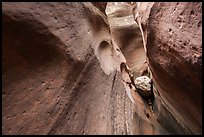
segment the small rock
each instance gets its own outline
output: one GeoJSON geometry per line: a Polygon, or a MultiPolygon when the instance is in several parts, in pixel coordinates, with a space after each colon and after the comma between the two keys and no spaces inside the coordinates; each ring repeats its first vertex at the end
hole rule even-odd
{"type": "Polygon", "coordinates": [[[151,79],[149,77],[145,76],[142,76],[135,78],[134,82],[137,90],[143,97],[150,97],[151,95],[151,79]]]}
{"type": "Polygon", "coordinates": [[[134,81],[136,86],[136,88],[140,89],[144,91],[150,91],[151,89],[151,79],[149,77],[145,76],[139,76],[141,77],[137,77],[134,81]]]}

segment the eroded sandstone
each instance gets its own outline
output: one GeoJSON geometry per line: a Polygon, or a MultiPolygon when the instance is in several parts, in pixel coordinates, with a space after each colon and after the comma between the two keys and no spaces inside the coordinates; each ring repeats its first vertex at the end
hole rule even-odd
{"type": "Polygon", "coordinates": [[[109,134],[201,134],[202,129],[201,118],[202,86],[201,81],[202,69],[202,45],[201,40],[202,34],[201,3],[140,3],[140,9],[134,7],[134,3],[119,3],[87,2],[83,3],[75,2],[71,3],[67,2],[48,3],[42,2],[29,2],[9,3],[3,2],[2,7],[3,30],[2,61],[3,68],[2,73],[3,86],[2,95],[2,130],[3,134],[109,134]],[[153,82],[154,101],[150,105],[146,104],[144,99],[136,90],[131,80],[132,74],[134,78],[143,75],[149,75],[153,82]],[[129,68],[128,72],[121,69],[121,63],[126,64],[129,68]]]}
{"type": "Polygon", "coordinates": [[[177,119],[182,125],[190,131],[196,134],[200,134],[202,130],[202,88],[202,25],[200,24],[202,21],[202,4],[198,2],[191,2],[187,3],[183,2],[177,2],[179,3],[172,2],[174,3],[155,3],[151,9],[150,16],[148,22],[148,26],[147,51],[148,56],[151,70],[152,70],[153,78],[156,87],[160,92],[165,101],[164,101],[167,105],[169,110],[177,119]]]}

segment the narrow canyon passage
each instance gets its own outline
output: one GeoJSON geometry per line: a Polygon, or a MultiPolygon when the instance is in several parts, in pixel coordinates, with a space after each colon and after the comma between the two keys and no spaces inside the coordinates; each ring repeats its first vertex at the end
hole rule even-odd
{"type": "Polygon", "coordinates": [[[127,61],[127,64],[136,77],[141,75],[142,73],[143,66],[145,65],[144,62],[146,61],[146,57],[143,44],[142,37],[138,24],[135,21],[131,10],[130,5],[125,4],[118,2],[120,3],[116,3],[112,2],[114,3],[108,3],[106,10],[106,13],[108,17],[109,22],[113,40],[117,42],[117,44],[122,52],[127,61]]]}
{"type": "MultiPolygon", "coordinates": [[[[117,44],[120,48],[120,49],[127,61],[126,63],[132,73],[134,78],[138,77],[142,75],[147,75],[149,76],[147,68],[148,67],[146,59],[146,54],[144,48],[141,31],[138,25],[134,20],[132,13],[128,4],[118,3],[108,3],[107,6],[106,11],[108,18],[112,35],[112,39],[117,42],[117,44]]],[[[133,96],[136,112],[138,115],[138,117],[134,117],[133,121],[137,121],[136,126],[140,125],[136,132],[142,134],[185,134],[185,132],[189,132],[182,129],[178,122],[171,115],[165,107],[166,107],[161,97],[158,93],[154,87],[154,93],[156,97],[152,107],[154,111],[152,114],[148,111],[148,107],[143,101],[138,98],[138,95],[133,96]],[[149,122],[145,115],[150,115],[150,120],[149,122]],[[171,122],[167,123],[162,120],[164,119],[171,122]],[[146,126],[146,130],[141,126],[146,126]],[[140,111],[144,109],[144,112],[140,111]]],[[[136,93],[131,93],[134,94],[136,93]]]]}
{"type": "Polygon", "coordinates": [[[197,134],[202,134],[201,90],[202,86],[201,74],[202,62],[201,14],[202,4],[198,3],[162,3],[156,2],[151,5],[151,10],[146,20],[148,3],[137,3],[138,7],[133,8],[135,3],[125,2],[53,2],[43,3],[32,2],[28,3],[24,2],[2,2],[2,9],[2,121],[2,135],[9,135],[88,135],[136,135],[197,134]],[[126,64],[135,78],[142,75],[152,74],[154,99],[152,104],[148,105],[133,85],[124,82],[121,67],[122,62],[126,64]],[[142,35],[134,16],[134,11],[140,18],[145,31],[147,30],[146,46],[148,53],[145,53],[142,35]],[[187,39],[181,36],[189,33],[187,39]],[[174,22],[179,17],[178,24],[174,22]],[[197,7],[195,11],[191,9],[197,7]]]}

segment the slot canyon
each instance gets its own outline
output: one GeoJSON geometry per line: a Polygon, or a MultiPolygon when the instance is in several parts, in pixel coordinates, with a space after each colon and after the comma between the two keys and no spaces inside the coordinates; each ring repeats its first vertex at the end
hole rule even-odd
{"type": "Polygon", "coordinates": [[[193,135],[202,135],[202,2],[2,2],[2,135],[9,135],[193,135]],[[138,88],[138,78],[145,78],[149,85],[144,89],[138,88]]]}

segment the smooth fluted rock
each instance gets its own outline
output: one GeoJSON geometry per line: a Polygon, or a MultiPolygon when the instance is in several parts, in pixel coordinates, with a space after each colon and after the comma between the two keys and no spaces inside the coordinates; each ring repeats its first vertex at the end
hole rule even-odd
{"type": "Polygon", "coordinates": [[[49,2],[30,2],[32,3],[21,2],[17,3],[13,2],[8,3],[2,2],[3,35],[2,48],[2,64],[3,68],[2,73],[2,107],[2,130],[3,134],[58,134],[62,135],[67,134],[201,134],[202,128],[201,101],[202,103],[201,90],[202,86],[201,82],[202,54],[201,31],[202,27],[201,12],[202,7],[200,3],[142,3],[138,15],[144,14],[140,20],[142,25],[138,26],[138,22],[134,21],[134,13],[129,3],[95,3],[87,2],[83,3],[75,2],[59,2],[55,3],[49,2]],[[140,95],[136,92],[128,72],[119,70],[122,62],[128,65],[131,71],[136,77],[142,75],[147,70],[151,72],[151,78],[154,82],[153,88],[155,99],[150,106],[146,104],[140,95]],[[124,77],[128,83],[122,81],[124,77]],[[147,69],[148,64],[150,69],[147,69]]]}
{"type": "Polygon", "coordinates": [[[109,30],[105,14],[99,10],[92,3],[66,2],[53,3],[41,2],[40,3],[34,2],[8,2],[10,3],[2,2],[3,38],[2,47],[3,51],[2,60],[3,72],[2,77],[3,83],[2,96],[2,132],[4,135],[13,134],[19,135],[24,134],[34,135],[41,134],[57,134],[61,135],[68,134],[133,134],[133,123],[131,118],[134,110],[134,107],[127,96],[119,75],[116,71],[117,66],[121,63],[118,57],[120,53],[113,57],[111,52],[114,51],[110,43],[109,30]],[[113,62],[114,60],[118,61],[118,64],[113,62]],[[104,72],[109,73],[108,77],[104,72]]]}

